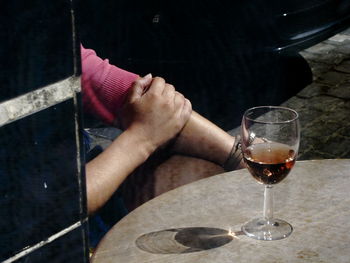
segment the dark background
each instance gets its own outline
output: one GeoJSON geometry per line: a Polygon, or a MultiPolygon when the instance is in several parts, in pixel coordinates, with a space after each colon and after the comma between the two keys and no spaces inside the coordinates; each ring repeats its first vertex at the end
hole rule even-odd
{"type": "Polygon", "coordinates": [[[326,38],[344,28],[349,22],[350,3],[345,1],[323,0],[308,0],[278,1],[274,0],[236,1],[229,0],[205,1],[186,0],[168,1],[152,0],[148,1],[130,0],[102,1],[87,0],[78,2],[81,40],[85,47],[95,49],[101,57],[110,59],[111,63],[141,75],[149,73],[163,77],[191,100],[194,109],[225,129],[231,129],[239,125],[242,114],[249,107],[266,104],[280,104],[295,94],[312,81],[311,72],[306,62],[297,52],[326,38]]]}

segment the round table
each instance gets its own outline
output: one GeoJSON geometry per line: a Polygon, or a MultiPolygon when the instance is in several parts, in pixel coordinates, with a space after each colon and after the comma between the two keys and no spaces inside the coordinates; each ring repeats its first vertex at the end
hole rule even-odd
{"type": "Polygon", "coordinates": [[[128,262],[126,263],[155,262],[175,263],[184,262],[218,262],[222,263],[242,262],[350,262],[350,160],[345,159],[298,161],[288,177],[274,187],[274,206],[275,216],[289,222],[294,228],[293,233],[287,238],[275,241],[259,241],[245,236],[241,231],[242,224],[262,214],[264,187],[256,182],[246,169],[220,174],[183,186],[159,196],[136,209],[114,226],[102,240],[92,258],[92,263],[128,262]]]}

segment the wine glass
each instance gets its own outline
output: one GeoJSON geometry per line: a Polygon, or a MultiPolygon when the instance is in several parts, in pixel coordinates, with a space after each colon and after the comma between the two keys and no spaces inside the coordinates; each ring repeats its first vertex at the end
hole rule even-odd
{"type": "Polygon", "coordinates": [[[263,217],[254,219],[248,222],[242,226],[242,231],[248,236],[260,240],[276,240],[286,238],[292,233],[293,229],[291,225],[283,220],[274,218],[273,213],[273,185],[278,183],[286,177],[293,167],[295,163],[299,146],[300,136],[298,114],[296,111],[285,107],[273,106],[262,106],[249,109],[243,114],[241,129],[241,142],[243,158],[249,171],[258,182],[265,185],[263,217]]]}

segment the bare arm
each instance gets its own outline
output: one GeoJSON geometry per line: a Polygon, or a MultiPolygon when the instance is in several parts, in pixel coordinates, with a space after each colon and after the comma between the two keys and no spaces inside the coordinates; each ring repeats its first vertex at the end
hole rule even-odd
{"type": "Polygon", "coordinates": [[[88,213],[91,214],[103,206],[129,174],[142,163],[159,147],[178,134],[190,117],[191,111],[191,104],[170,85],[166,84],[163,79],[159,78],[153,80],[149,78],[136,81],[128,97],[124,108],[126,119],[124,123],[125,131],[101,154],[86,165],[88,213]],[[147,93],[143,93],[145,87],[153,81],[147,93]]]}
{"type": "MultiPolygon", "coordinates": [[[[113,119],[115,125],[120,127],[121,123],[115,118],[116,114],[112,109],[119,109],[125,94],[130,86],[131,80],[136,79],[136,75],[132,73],[124,71],[108,63],[108,60],[103,60],[97,56],[93,50],[85,49],[81,45],[82,59],[82,66],[83,70],[82,79],[84,91],[84,108],[94,111],[100,118],[108,123],[113,119]],[[111,86],[109,85],[105,86],[101,83],[115,83],[111,86]],[[107,75],[109,79],[100,78],[107,75]]],[[[234,142],[234,138],[209,121],[202,117],[197,113],[193,113],[177,141],[174,149],[176,153],[188,155],[201,158],[212,161],[218,164],[222,165],[227,158],[234,142]]],[[[129,114],[125,110],[122,115],[129,114]]],[[[121,116],[127,120],[128,116],[121,116]]]]}
{"type": "Polygon", "coordinates": [[[182,130],[177,139],[173,149],[176,153],[188,155],[212,161],[222,166],[227,159],[235,142],[235,138],[214,124],[197,113],[192,111],[191,117],[182,130]]]}
{"type": "Polygon", "coordinates": [[[136,134],[130,131],[125,131],[103,152],[97,157],[88,163],[86,166],[88,213],[93,213],[105,204],[116,190],[133,170],[145,161],[154,150],[152,146],[148,142],[141,138],[136,134]]]}

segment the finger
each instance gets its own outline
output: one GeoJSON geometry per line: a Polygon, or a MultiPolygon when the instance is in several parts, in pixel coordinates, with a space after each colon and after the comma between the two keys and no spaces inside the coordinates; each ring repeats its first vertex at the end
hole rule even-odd
{"type": "Polygon", "coordinates": [[[152,74],[150,73],[148,74],[142,78],[140,80],[141,84],[143,87],[143,94],[146,93],[150,86],[152,82],[152,74]]]}
{"type": "Polygon", "coordinates": [[[181,107],[183,106],[185,98],[180,92],[175,91],[174,102],[176,108],[181,107]]]}
{"type": "Polygon", "coordinates": [[[181,93],[177,92],[176,93],[176,98],[175,105],[177,112],[178,117],[183,119],[187,121],[191,114],[192,110],[192,106],[190,101],[184,97],[181,93]]]}
{"type": "Polygon", "coordinates": [[[152,74],[150,73],[148,74],[143,77],[137,80],[142,84],[140,85],[146,86],[150,85],[150,84],[152,81],[152,74]]]}
{"type": "Polygon", "coordinates": [[[174,103],[175,113],[177,117],[181,117],[181,116],[183,109],[183,108],[185,104],[185,98],[181,93],[177,92],[175,92],[174,101],[174,103]]]}
{"type": "Polygon", "coordinates": [[[162,94],[163,91],[165,87],[165,81],[164,79],[159,77],[155,77],[152,81],[151,85],[148,90],[147,93],[162,94]]]}
{"type": "Polygon", "coordinates": [[[192,111],[192,106],[191,102],[187,99],[185,99],[185,101],[182,111],[181,115],[182,117],[183,118],[187,120],[190,118],[192,111]]]}
{"type": "Polygon", "coordinates": [[[128,100],[130,101],[134,101],[138,99],[142,96],[144,89],[144,85],[138,80],[134,82],[133,86],[132,86],[128,95],[128,100]]]}
{"type": "Polygon", "coordinates": [[[152,76],[153,75],[149,74],[145,76],[145,77],[137,79],[134,83],[129,93],[129,95],[128,97],[130,101],[134,101],[135,99],[139,99],[142,95],[147,87],[149,86],[152,81],[152,76]]]}
{"type": "Polygon", "coordinates": [[[162,95],[169,98],[175,95],[175,89],[173,85],[169,84],[165,84],[165,87],[163,91],[162,95]]]}
{"type": "Polygon", "coordinates": [[[179,113],[178,113],[180,118],[185,119],[187,120],[189,117],[192,111],[192,107],[191,103],[188,99],[184,98],[183,104],[181,108],[180,109],[179,113]]]}

